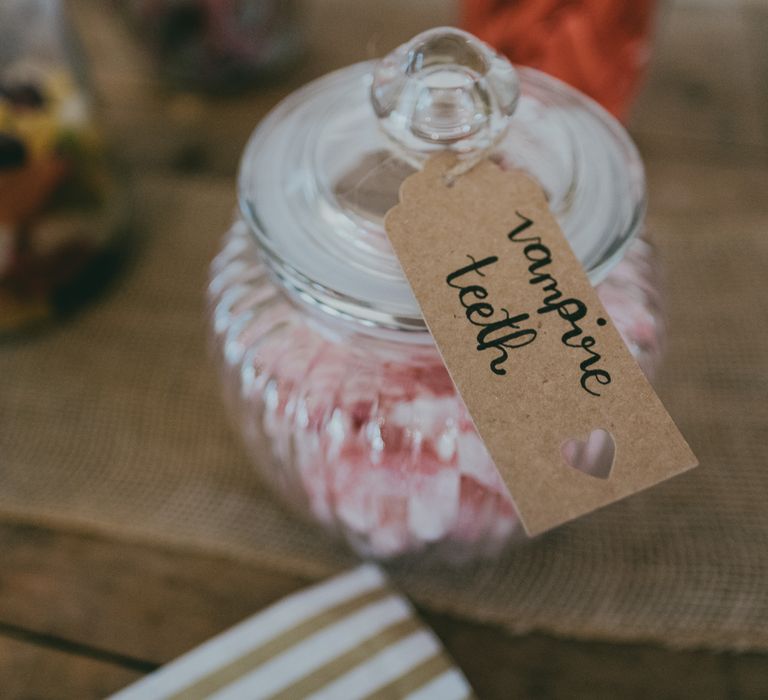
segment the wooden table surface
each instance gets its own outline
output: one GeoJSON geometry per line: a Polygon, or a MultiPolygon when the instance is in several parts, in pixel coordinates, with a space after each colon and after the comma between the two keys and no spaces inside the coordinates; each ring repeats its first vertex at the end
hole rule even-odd
{"type": "MultiPolygon", "coordinates": [[[[308,582],[294,576],[197,552],[183,552],[57,529],[0,521],[0,699],[98,698],[116,690],[308,582]]],[[[432,0],[373,4],[354,0],[308,0],[303,4],[307,25],[311,27],[308,56],[301,68],[283,84],[235,99],[209,101],[163,90],[151,78],[153,68],[128,31],[101,0],[72,0],[76,21],[93,62],[92,71],[114,139],[135,173],[205,171],[233,181],[238,155],[253,125],[279,97],[313,76],[361,58],[378,55],[424,27],[453,20],[451,2],[432,0]]],[[[654,192],[655,173],[682,166],[681,172],[722,172],[722,188],[731,188],[737,207],[751,207],[750,194],[739,187],[753,171],[768,172],[768,4],[756,1],[667,2],[661,15],[653,70],[631,127],[648,163],[652,199],[662,208],[671,202],[669,192],[654,192]]],[[[422,611],[483,698],[768,698],[768,655],[671,650],[655,646],[573,641],[538,635],[512,637],[498,629],[422,611]]],[[[681,183],[681,192],[696,206],[696,184],[681,183]]]]}

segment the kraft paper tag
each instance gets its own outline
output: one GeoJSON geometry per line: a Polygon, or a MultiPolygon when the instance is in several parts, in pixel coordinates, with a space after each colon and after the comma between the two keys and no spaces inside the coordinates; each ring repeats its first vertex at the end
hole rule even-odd
{"type": "Polygon", "coordinates": [[[485,160],[448,186],[445,175],[457,160],[448,152],[436,155],[401,185],[400,202],[385,216],[388,235],[453,380],[512,497],[527,532],[534,535],[648,487],[697,465],[697,460],[623,342],[548,207],[542,189],[525,174],[505,171],[485,160]],[[603,474],[585,470],[579,462],[591,450],[614,455],[603,474]]]}

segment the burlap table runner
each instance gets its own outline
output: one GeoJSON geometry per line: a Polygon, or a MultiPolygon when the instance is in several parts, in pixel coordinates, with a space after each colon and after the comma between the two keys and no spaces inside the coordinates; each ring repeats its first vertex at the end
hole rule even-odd
{"type": "MultiPolygon", "coordinates": [[[[320,577],[352,562],[353,558],[313,529],[288,518],[256,481],[235,434],[228,429],[205,348],[202,298],[207,264],[234,206],[231,180],[194,180],[184,184],[156,177],[140,182],[139,197],[146,236],[135,261],[108,296],[64,325],[39,336],[0,347],[0,517],[97,530],[117,536],[214,551],[320,577]]],[[[397,581],[420,604],[521,631],[536,629],[566,635],[617,640],[653,640],[668,644],[768,650],[768,472],[765,461],[768,425],[766,409],[766,256],[765,216],[733,216],[713,194],[711,208],[696,211],[689,205],[654,218],[668,272],[672,339],[661,395],[701,459],[702,468],[577,522],[504,556],[499,562],[459,572],[396,570],[397,581]]],[[[663,176],[676,183],[681,172],[663,176]]]]}

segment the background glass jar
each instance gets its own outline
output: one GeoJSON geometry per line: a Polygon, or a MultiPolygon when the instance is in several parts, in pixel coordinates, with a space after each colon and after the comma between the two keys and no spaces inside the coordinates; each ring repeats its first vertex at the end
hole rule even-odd
{"type": "Polygon", "coordinates": [[[341,535],[363,556],[391,557],[433,550],[445,559],[460,560],[494,552],[522,532],[513,504],[446,371],[386,238],[382,217],[397,200],[398,185],[433,149],[448,148],[473,154],[481,147],[506,168],[525,168],[543,184],[551,207],[615,323],[646,373],[652,375],[660,356],[664,335],[652,251],[639,235],[644,207],[643,175],[637,153],[621,127],[596,105],[560,82],[532,70],[515,71],[487,47],[457,30],[434,30],[418,37],[377,65],[359,64],[312,83],[285,100],[256,130],[244,154],[239,182],[241,213],[212,266],[209,296],[213,345],[230,409],[254,459],[268,483],[296,509],[341,535]],[[440,87],[450,83],[453,112],[440,101],[440,128],[430,132],[431,115],[423,110],[436,70],[440,87]],[[453,138],[463,118],[472,121],[471,140],[453,138]]]}
{"type": "Polygon", "coordinates": [[[128,6],[134,22],[148,40],[157,55],[160,69],[170,82],[182,87],[202,89],[215,92],[235,90],[284,70],[295,61],[300,52],[301,38],[296,20],[293,0],[159,0],[131,0],[128,6]]]}
{"type": "Polygon", "coordinates": [[[102,137],[94,121],[91,101],[68,29],[58,0],[5,0],[0,6],[0,336],[26,329],[60,312],[67,311],[101,287],[119,260],[124,245],[127,204],[124,187],[119,182],[108,159],[102,137]]]}

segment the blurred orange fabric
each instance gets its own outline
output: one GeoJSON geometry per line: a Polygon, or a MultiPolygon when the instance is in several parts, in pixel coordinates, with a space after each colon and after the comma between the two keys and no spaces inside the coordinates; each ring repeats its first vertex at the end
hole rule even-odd
{"type": "Polygon", "coordinates": [[[464,0],[462,21],[465,28],[506,55],[515,63],[534,67],[557,77],[589,95],[617,117],[622,118],[626,116],[650,56],[650,37],[653,25],[655,0],[464,0]]]}

